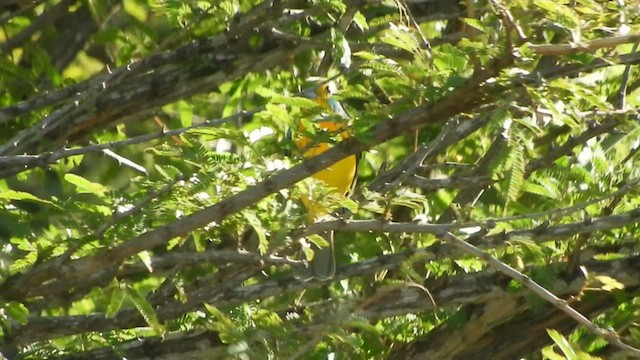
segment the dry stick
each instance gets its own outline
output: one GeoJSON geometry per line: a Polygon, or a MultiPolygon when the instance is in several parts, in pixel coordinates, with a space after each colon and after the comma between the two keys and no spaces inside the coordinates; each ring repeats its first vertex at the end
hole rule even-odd
{"type": "MultiPolygon", "coordinates": [[[[135,310],[125,310],[111,319],[105,318],[103,314],[96,314],[81,316],[65,317],[68,319],[40,318],[35,318],[26,325],[14,328],[16,337],[12,340],[14,344],[24,344],[69,335],[80,332],[99,331],[105,331],[118,328],[128,328],[145,325],[144,321],[135,310]],[[56,333],[46,330],[52,328],[52,324],[56,324],[56,333]]],[[[217,307],[234,306],[241,303],[299,291],[330,282],[316,280],[307,282],[295,281],[291,278],[280,278],[278,279],[268,279],[264,282],[248,285],[234,284],[229,291],[222,291],[218,285],[212,285],[200,286],[195,293],[202,302],[206,302],[217,307]],[[207,292],[203,296],[197,292],[207,292]]],[[[409,249],[393,254],[384,255],[340,268],[337,275],[339,279],[345,279],[399,266],[404,262],[417,255],[434,259],[436,255],[430,254],[428,249],[409,249]]],[[[184,304],[177,301],[166,305],[159,306],[156,310],[161,319],[170,319],[177,314],[193,310],[193,304],[184,304]]],[[[609,269],[619,269],[621,266],[614,266],[609,269]]],[[[478,274],[479,277],[487,274],[478,274]]]]}
{"type": "Polygon", "coordinates": [[[431,45],[422,31],[418,22],[417,22],[405,0],[400,0],[405,10],[405,14],[411,22],[412,26],[413,26],[420,36],[423,44],[423,50],[425,50],[427,57],[431,57],[431,45]]]}
{"type": "MultiPolygon", "coordinates": [[[[623,112],[625,108],[626,93],[627,93],[629,79],[630,77],[631,65],[626,65],[621,80],[621,84],[617,94],[615,107],[623,112]]],[[[639,47],[637,41],[633,46],[630,53],[635,53],[639,47]]]]}
{"type": "MultiPolygon", "coordinates": [[[[421,146],[412,154],[391,170],[381,169],[378,176],[374,181],[369,184],[369,189],[382,194],[394,188],[405,181],[409,177],[413,175],[430,153],[432,153],[433,146],[429,143],[421,146]],[[390,179],[390,183],[386,181],[390,179]]],[[[442,138],[445,132],[442,132],[438,138],[442,138]]]]}
{"type": "MultiPolygon", "coordinates": [[[[85,102],[92,97],[95,98],[95,92],[104,90],[107,86],[111,87],[122,82],[125,79],[136,76],[153,67],[159,68],[161,65],[169,63],[184,52],[189,51],[191,44],[171,53],[164,53],[152,55],[147,58],[120,67],[114,70],[108,69],[106,73],[96,75],[88,79],[61,89],[53,90],[43,94],[0,109],[0,124],[12,121],[16,118],[32,111],[57,104],[66,100],[75,106],[80,103],[85,102]]],[[[49,118],[61,109],[57,109],[46,118],[44,118],[39,126],[47,126],[48,117],[49,118]]]]}
{"type": "Polygon", "coordinates": [[[142,212],[151,201],[159,197],[172,191],[175,185],[187,177],[183,175],[179,175],[160,189],[151,191],[140,201],[131,208],[123,212],[114,211],[111,220],[105,223],[92,233],[92,238],[102,238],[109,229],[120,221],[125,218],[142,212]]]}
{"type": "MultiPolygon", "coordinates": [[[[420,233],[436,235],[445,232],[476,227],[487,228],[493,228],[497,223],[521,219],[528,215],[512,216],[506,220],[491,219],[473,222],[440,224],[413,222],[389,222],[377,220],[336,220],[316,223],[306,228],[295,230],[290,237],[294,238],[331,230],[357,232],[413,233],[420,233]]],[[[536,227],[512,230],[485,236],[482,243],[488,247],[496,246],[512,239],[525,238],[529,237],[538,242],[546,241],[553,238],[564,237],[598,231],[603,231],[640,222],[640,207],[630,211],[615,215],[602,216],[586,220],[550,226],[546,223],[536,227]]],[[[533,214],[539,216],[547,216],[546,212],[533,214]]],[[[587,206],[583,202],[580,206],[587,206]]]]}
{"type": "Polygon", "coordinates": [[[0,156],[0,168],[5,167],[0,173],[0,178],[15,173],[17,167],[22,171],[38,167],[43,167],[64,158],[84,154],[101,152],[136,144],[147,142],[152,140],[166,138],[182,134],[191,130],[206,127],[215,127],[234,120],[252,116],[265,108],[260,107],[250,111],[243,111],[224,118],[208,120],[202,123],[172,130],[158,132],[132,137],[124,140],[92,145],[76,148],[67,148],[51,152],[38,155],[28,155],[0,156]]]}
{"type": "Polygon", "coordinates": [[[435,179],[426,178],[415,174],[411,177],[407,178],[404,182],[405,185],[421,188],[427,191],[434,191],[440,189],[460,189],[475,188],[479,186],[486,186],[491,184],[494,182],[489,175],[485,175],[462,177],[456,177],[434,178],[435,179]]]}
{"type": "Polygon", "coordinates": [[[76,118],[86,114],[89,110],[89,104],[94,103],[98,95],[92,92],[82,96],[82,101],[68,103],[58,109],[35,125],[31,127],[22,130],[5,143],[0,145],[0,155],[12,155],[12,152],[28,139],[43,139],[45,133],[53,131],[64,124],[63,117],[68,116],[68,118],[76,118]]]}
{"type": "Polygon", "coordinates": [[[516,31],[520,41],[526,41],[528,37],[527,37],[522,28],[518,25],[513,16],[510,12],[507,7],[506,7],[501,3],[497,0],[491,0],[490,3],[494,9],[494,10],[502,19],[502,21],[508,29],[509,28],[516,31]]]}
{"type": "MultiPolygon", "coordinates": [[[[201,61],[195,66],[187,67],[176,65],[159,68],[155,66],[155,70],[139,75],[140,81],[132,83],[128,82],[120,88],[111,87],[95,101],[81,101],[81,109],[85,112],[68,114],[71,109],[57,110],[39,123],[20,132],[8,141],[8,145],[0,145],[0,154],[6,155],[22,153],[40,140],[43,135],[52,134],[57,137],[51,141],[63,141],[72,135],[76,136],[89,130],[89,126],[103,126],[111,123],[125,115],[135,114],[171,101],[215,88],[218,83],[226,79],[250,70],[269,69],[281,65],[282,56],[294,55],[307,49],[307,46],[287,47],[278,43],[272,48],[261,49],[267,56],[261,56],[261,61],[253,61],[259,56],[239,45],[232,47],[223,51],[215,51],[220,44],[201,43],[197,41],[198,46],[190,52],[182,52],[183,58],[176,59],[178,63],[201,61]],[[56,126],[64,126],[64,130],[53,134],[51,124],[54,120],[56,126]],[[250,56],[232,64],[231,62],[239,59],[241,55],[249,52],[250,56]],[[168,73],[172,76],[168,77],[164,73],[168,73]],[[157,79],[167,80],[162,82],[157,79]]],[[[166,58],[172,58],[172,52],[166,58]]],[[[159,63],[165,58],[160,58],[159,63]]]]}
{"type": "Polygon", "coordinates": [[[542,157],[532,161],[526,165],[524,175],[526,179],[534,172],[540,169],[547,167],[558,159],[564,156],[573,156],[573,149],[577,146],[585,143],[592,138],[612,131],[622,122],[616,119],[606,119],[603,124],[590,124],[589,128],[579,135],[569,137],[566,142],[559,146],[554,148],[542,157]]]}
{"type": "Polygon", "coordinates": [[[389,171],[381,171],[375,179],[368,184],[368,189],[375,192],[384,193],[393,187],[401,183],[413,175],[418,168],[428,159],[439,154],[443,151],[450,145],[470,135],[490,121],[490,115],[482,118],[465,121],[458,123],[454,120],[449,121],[443,128],[438,137],[429,143],[424,145],[417,151],[403,160],[402,162],[389,171]]]}
{"type": "Polygon", "coordinates": [[[440,235],[452,245],[467,253],[477,256],[489,264],[502,273],[519,282],[542,298],[556,307],[598,336],[604,339],[613,345],[621,349],[634,354],[640,357],[640,350],[622,342],[615,332],[603,329],[596,325],[583,315],[568,305],[567,301],[556,296],[534,281],[528,276],[518,271],[507,264],[493,257],[487,253],[452,234],[448,232],[440,235]]]}
{"type": "Polygon", "coordinates": [[[535,53],[539,55],[564,55],[585,52],[593,52],[599,49],[613,47],[623,44],[634,43],[640,42],[640,33],[612,37],[601,39],[597,39],[592,41],[566,44],[543,44],[539,45],[535,44],[529,44],[528,47],[535,53]]]}
{"type": "MultiPolygon", "coordinates": [[[[445,211],[440,214],[437,221],[439,223],[447,223],[459,219],[460,215],[458,210],[465,207],[472,208],[482,194],[488,187],[478,183],[477,188],[470,188],[458,192],[445,211]]],[[[462,172],[465,175],[470,175],[474,176],[490,174],[489,168],[503,152],[507,145],[507,141],[501,133],[495,136],[494,140],[482,157],[475,164],[470,170],[462,172]]]]}
{"type": "MultiPolygon", "coordinates": [[[[100,90],[107,86],[111,87],[125,79],[131,76],[137,76],[153,70],[157,70],[164,66],[179,63],[182,59],[189,58],[192,54],[202,52],[202,46],[213,47],[221,46],[239,33],[233,28],[224,34],[215,36],[207,40],[205,44],[197,42],[182,46],[172,51],[159,52],[148,57],[120,67],[112,71],[110,70],[106,73],[97,75],[81,82],[62,89],[53,90],[38,96],[0,109],[0,124],[12,121],[17,117],[44,107],[53,105],[66,100],[82,101],[87,94],[100,90]]],[[[284,20],[279,19],[275,22],[286,24],[287,20],[305,16],[305,12],[294,15],[287,15],[284,20]]],[[[240,20],[239,25],[246,24],[240,20]]],[[[251,12],[243,15],[251,16],[251,12]]],[[[269,25],[261,23],[261,27],[269,25]]]]}
{"type": "Polygon", "coordinates": [[[174,185],[185,178],[184,176],[177,176],[176,178],[162,188],[156,191],[152,191],[132,208],[124,212],[113,211],[113,214],[110,220],[105,223],[87,237],[80,239],[75,239],[72,246],[69,247],[63,254],[59,256],[58,261],[60,264],[70,259],[74,253],[89,242],[103,237],[106,232],[113,226],[125,218],[136,214],[140,212],[154,199],[171,191],[174,185]]]}
{"type": "MultiPolygon", "coordinates": [[[[137,76],[153,70],[155,71],[166,65],[176,65],[193,54],[202,52],[202,47],[219,47],[239,35],[238,29],[232,28],[224,34],[218,35],[208,39],[206,43],[196,42],[182,46],[174,50],[159,52],[142,59],[123,66],[104,74],[97,75],[80,83],[61,89],[55,90],[4,108],[0,108],[0,124],[10,121],[17,117],[46,106],[52,105],[67,100],[81,101],[83,99],[79,95],[99,90],[106,86],[112,86],[131,76],[137,76]]],[[[285,17],[277,19],[274,23],[284,25],[296,19],[306,16],[308,12],[292,14],[285,14],[285,17]]],[[[236,25],[249,27],[252,34],[254,28],[253,23],[258,23],[255,18],[251,24],[241,20],[236,25]]],[[[262,15],[268,11],[267,9],[261,10],[254,8],[254,14],[250,12],[241,14],[244,16],[252,16],[256,14],[262,15]]],[[[269,26],[270,23],[259,22],[260,27],[269,26]]]]}
{"type": "MultiPolygon", "coordinates": [[[[260,267],[267,265],[294,266],[302,265],[302,261],[285,258],[273,255],[265,255],[263,256],[253,252],[238,250],[211,250],[203,252],[171,252],[164,255],[152,257],[150,263],[154,270],[151,276],[164,276],[167,274],[162,274],[163,269],[167,269],[179,266],[196,266],[204,264],[212,264],[221,265],[230,263],[260,267]]],[[[148,267],[140,262],[134,262],[136,263],[124,265],[117,274],[118,278],[126,277],[128,274],[145,273],[149,274],[148,267]]]]}
{"type": "Polygon", "coordinates": [[[143,174],[148,175],[148,173],[145,167],[137,163],[130,159],[118,154],[113,151],[108,149],[105,149],[101,151],[107,156],[112,158],[117,161],[119,165],[124,165],[122,166],[128,167],[143,174]]]}
{"type": "MultiPolygon", "coordinates": [[[[623,73],[621,81],[621,85],[616,98],[616,107],[622,110],[625,108],[626,98],[626,93],[628,88],[628,84],[630,76],[631,66],[627,65],[623,73]]],[[[640,150],[640,146],[636,146],[635,148],[631,150],[627,156],[622,160],[621,164],[625,163],[635,156],[640,150]]],[[[632,54],[637,51],[639,43],[635,43],[631,51],[632,54]]],[[[633,110],[637,113],[637,108],[633,110]]]]}

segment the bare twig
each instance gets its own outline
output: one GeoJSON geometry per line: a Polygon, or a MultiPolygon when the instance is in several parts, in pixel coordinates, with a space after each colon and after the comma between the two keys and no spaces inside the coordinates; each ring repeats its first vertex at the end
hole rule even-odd
{"type": "Polygon", "coordinates": [[[602,39],[598,39],[586,42],[563,44],[528,44],[529,48],[535,53],[539,55],[564,55],[585,52],[593,52],[602,48],[608,48],[630,43],[636,43],[640,41],[640,33],[626,35],[616,36],[602,39]]]}
{"type": "Polygon", "coordinates": [[[404,180],[405,185],[417,187],[421,188],[427,191],[432,191],[445,188],[452,189],[463,189],[467,188],[490,185],[494,182],[491,177],[487,175],[452,178],[442,178],[430,179],[415,175],[404,180]]]}
{"type": "Polygon", "coordinates": [[[167,138],[185,133],[191,130],[206,127],[216,127],[234,120],[248,118],[263,110],[263,106],[250,111],[243,111],[224,118],[208,120],[203,122],[186,127],[152,133],[133,137],[123,140],[100,144],[91,145],[77,148],[62,149],[48,153],[37,155],[28,155],[0,156],[0,178],[15,174],[16,171],[20,172],[37,167],[43,167],[56,162],[61,159],[73,156],[91,153],[96,153],[150,141],[160,139],[167,138]]]}
{"type": "MultiPolygon", "coordinates": [[[[291,236],[295,238],[332,230],[338,231],[361,232],[408,233],[420,233],[436,235],[444,231],[450,232],[456,230],[474,228],[492,228],[499,223],[527,219],[533,219],[561,213],[578,211],[593,202],[589,201],[572,207],[538,213],[500,218],[460,223],[434,224],[415,222],[391,222],[376,220],[338,220],[318,222],[303,229],[295,230],[291,236]]],[[[539,242],[545,241],[554,238],[562,238],[595,231],[604,231],[640,222],[640,209],[635,209],[628,212],[616,215],[611,215],[590,219],[586,222],[582,221],[550,226],[540,226],[528,229],[513,230],[485,236],[483,240],[483,247],[494,247],[507,241],[513,239],[527,238],[539,242]]],[[[597,200],[602,201],[611,197],[610,195],[597,200]]]]}
{"type": "Polygon", "coordinates": [[[422,42],[422,47],[427,57],[431,57],[431,46],[430,42],[429,42],[421,29],[419,24],[416,20],[412,13],[410,8],[405,0],[400,0],[404,8],[406,16],[407,16],[411,23],[411,26],[417,31],[421,38],[422,42]]]}
{"type": "Polygon", "coordinates": [[[516,280],[545,300],[552,304],[582,325],[598,336],[608,341],[609,343],[635,355],[640,357],[640,350],[622,342],[615,332],[603,329],[592,322],[569,305],[566,300],[560,298],[550,292],[545,288],[534,281],[528,276],[523,274],[507,264],[491,256],[487,253],[465,241],[448,232],[441,235],[448,242],[466,253],[474,255],[480,258],[504,274],[516,280]]]}
{"type": "Polygon", "coordinates": [[[525,178],[530,176],[535,171],[549,166],[556,160],[564,156],[569,156],[573,155],[573,149],[577,146],[585,143],[592,138],[609,132],[616,128],[621,122],[617,119],[605,119],[604,123],[602,124],[591,123],[589,128],[581,134],[575,137],[571,137],[563,144],[551,150],[546,155],[531,162],[525,167],[525,178]]]}
{"type": "Polygon", "coordinates": [[[108,149],[101,150],[105,155],[114,159],[120,164],[128,167],[143,174],[147,175],[148,173],[146,169],[141,165],[123,156],[118,154],[113,151],[108,149]]]}
{"type": "MultiPolygon", "coordinates": [[[[434,150],[430,143],[422,146],[390,171],[381,170],[377,178],[369,184],[369,190],[377,192],[384,193],[398,186],[408,178],[414,175],[415,171],[420,167],[422,163],[429,155],[434,150]]],[[[440,134],[442,138],[444,132],[440,134]]]]}
{"type": "MultiPolygon", "coordinates": [[[[457,208],[470,205],[476,202],[480,196],[489,185],[487,184],[478,184],[475,188],[470,188],[464,189],[457,194],[447,209],[442,213],[438,219],[438,223],[446,223],[450,222],[458,217],[457,208]]],[[[495,135],[495,139],[485,154],[475,165],[472,169],[466,170],[462,173],[462,176],[479,176],[488,175],[490,166],[500,154],[502,154],[507,144],[506,140],[502,134],[495,135]]]]}
{"type": "MultiPolygon", "coordinates": [[[[621,80],[621,84],[616,97],[616,103],[614,104],[617,109],[624,110],[625,108],[626,97],[629,79],[630,77],[631,66],[626,64],[621,80]]],[[[631,52],[632,53],[636,52],[638,48],[638,41],[633,46],[631,52]]]]}
{"type": "Polygon", "coordinates": [[[438,137],[428,144],[421,146],[419,150],[410,155],[399,164],[389,171],[382,171],[368,186],[369,190],[383,193],[413,176],[418,169],[427,161],[433,158],[442,152],[449,146],[467,137],[472,134],[490,121],[491,116],[486,116],[482,118],[459,122],[452,120],[443,128],[438,137]]]}
{"type": "Polygon", "coordinates": [[[502,20],[503,23],[507,29],[515,30],[519,38],[519,42],[527,41],[527,37],[523,30],[515,20],[515,19],[507,7],[498,0],[492,0],[489,2],[493,5],[494,10],[502,20]]]}
{"type": "MultiPolygon", "coordinates": [[[[153,268],[153,273],[157,276],[162,276],[165,270],[178,266],[195,266],[205,264],[212,264],[221,265],[230,263],[237,264],[245,264],[260,267],[267,265],[294,266],[301,265],[301,261],[289,259],[272,255],[262,256],[256,253],[244,251],[226,250],[213,250],[202,252],[173,252],[160,256],[151,258],[150,264],[153,268]]],[[[130,274],[145,273],[149,272],[145,264],[137,263],[124,266],[118,273],[118,277],[126,276],[130,274]]]]}
{"type": "Polygon", "coordinates": [[[179,182],[185,179],[185,176],[178,176],[158,190],[152,190],[140,201],[130,208],[125,211],[114,211],[111,219],[105,223],[92,233],[91,238],[102,238],[107,231],[116,224],[126,218],[142,212],[150,204],[152,200],[156,199],[172,191],[173,187],[179,182]]]}

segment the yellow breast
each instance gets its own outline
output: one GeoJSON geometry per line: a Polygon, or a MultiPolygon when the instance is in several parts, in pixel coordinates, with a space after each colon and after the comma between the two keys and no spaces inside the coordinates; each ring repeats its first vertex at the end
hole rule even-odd
{"type": "MultiPolygon", "coordinates": [[[[312,175],[313,178],[323,181],[329,187],[333,188],[338,195],[345,196],[350,191],[357,171],[357,159],[354,154],[312,175]]],[[[303,156],[306,158],[316,156],[328,150],[332,145],[328,143],[321,143],[312,145],[309,139],[304,137],[297,140],[296,144],[298,148],[305,149],[303,156]]],[[[302,199],[304,204],[309,210],[309,214],[312,218],[325,212],[310,199],[302,199]]],[[[324,121],[318,123],[320,129],[330,132],[338,132],[343,126],[343,124],[334,122],[324,121]]],[[[341,140],[350,137],[349,131],[342,131],[338,136],[341,140]]]]}

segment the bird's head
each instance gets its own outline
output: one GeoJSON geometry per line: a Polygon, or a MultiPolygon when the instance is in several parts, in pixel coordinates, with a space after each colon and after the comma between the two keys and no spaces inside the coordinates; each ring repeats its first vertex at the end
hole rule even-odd
{"type": "Polygon", "coordinates": [[[333,97],[337,92],[337,87],[334,82],[318,77],[311,77],[305,83],[306,87],[302,94],[303,96],[314,100],[326,109],[344,118],[350,118],[340,103],[333,97]]]}

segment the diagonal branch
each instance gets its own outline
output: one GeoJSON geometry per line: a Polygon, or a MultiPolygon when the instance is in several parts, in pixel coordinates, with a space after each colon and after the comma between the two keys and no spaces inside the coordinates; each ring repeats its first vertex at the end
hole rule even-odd
{"type": "Polygon", "coordinates": [[[640,33],[633,33],[635,34],[623,35],[600,39],[596,39],[591,41],[565,44],[529,44],[528,47],[535,53],[539,55],[565,55],[583,52],[594,52],[600,49],[614,47],[619,45],[640,42],[640,33]]]}
{"type": "Polygon", "coordinates": [[[451,244],[467,253],[477,256],[504,274],[516,280],[545,300],[555,306],[596,335],[604,339],[610,343],[636,356],[640,356],[640,350],[622,342],[616,333],[612,331],[603,329],[592,322],[569,305],[566,300],[559,298],[527,276],[505,263],[491,256],[487,253],[450,233],[446,233],[441,235],[451,244]]]}

